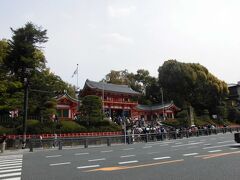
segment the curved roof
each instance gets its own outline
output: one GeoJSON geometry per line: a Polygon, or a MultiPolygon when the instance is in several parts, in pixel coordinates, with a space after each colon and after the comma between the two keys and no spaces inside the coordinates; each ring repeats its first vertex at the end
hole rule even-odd
{"type": "Polygon", "coordinates": [[[173,106],[178,110],[179,110],[179,108],[175,106],[173,102],[169,102],[171,103],[167,103],[163,105],[162,104],[152,105],[140,105],[140,104],[136,106],[136,109],[141,110],[147,111],[151,111],[158,110],[166,108],[167,109],[173,106]]]}
{"type": "Polygon", "coordinates": [[[74,102],[78,102],[79,100],[75,98],[74,98],[71,96],[65,91],[64,94],[58,97],[55,98],[58,100],[59,100],[66,97],[68,99],[69,99],[74,102]]]}
{"type": "Polygon", "coordinates": [[[86,86],[92,89],[102,90],[111,92],[122,93],[136,95],[140,95],[140,93],[135,91],[128,86],[126,85],[120,85],[108,83],[100,82],[91,81],[87,79],[85,83],[84,89],[86,86]]]}

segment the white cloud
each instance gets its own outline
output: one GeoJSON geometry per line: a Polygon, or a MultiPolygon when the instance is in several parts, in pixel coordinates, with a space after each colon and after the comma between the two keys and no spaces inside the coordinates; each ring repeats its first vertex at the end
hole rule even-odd
{"type": "Polygon", "coordinates": [[[98,27],[94,24],[90,23],[86,25],[91,29],[96,29],[98,27]]]}
{"type": "Polygon", "coordinates": [[[107,43],[119,45],[129,45],[134,43],[134,40],[130,37],[125,36],[118,33],[108,33],[110,34],[106,34],[105,33],[104,38],[107,43]]]}
{"type": "Polygon", "coordinates": [[[124,17],[128,16],[136,10],[136,7],[134,6],[122,8],[115,8],[111,6],[108,6],[108,12],[109,16],[115,18],[124,17]]]}

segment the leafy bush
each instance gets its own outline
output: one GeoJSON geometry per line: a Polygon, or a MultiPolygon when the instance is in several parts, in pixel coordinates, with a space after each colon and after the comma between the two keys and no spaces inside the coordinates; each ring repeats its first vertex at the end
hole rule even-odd
{"type": "Polygon", "coordinates": [[[83,126],[82,126],[77,123],[73,121],[69,121],[69,120],[67,121],[62,121],[60,122],[61,126],[61,132],[64,133],[76,133],[81,132],[85,132],[88,130],[83,126]]]}

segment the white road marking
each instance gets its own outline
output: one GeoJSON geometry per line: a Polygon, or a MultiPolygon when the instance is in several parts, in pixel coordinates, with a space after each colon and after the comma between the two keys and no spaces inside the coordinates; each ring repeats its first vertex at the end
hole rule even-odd
{"type": "Polygon", "coordinates": [[[102,158],[100,159],[96,159],[88,160],[89,162],[102,161],[106,160],[106,158],[102,158]]]}
{"type": "Polygon", "coordinates": [[[212,149],[222,147],[230,146],[239,145],[237,144],[228,144],[219,146],[206,147],[202,149],[212,149]]]}
{"type": "Polygon", "coordinates": [[[12,169],[17,168],[21,168],[23,166],[12,166],[8,167],[4,167],[0,168],[0,170],[12,169]]]}
{"type": "Polygon", "coordinates": [[[6,178],[3,180],[21,180],[21,177],[14,177],[12,178],[6,178]]]}
{"type": "Polygon", "coordinates": [[[119,156],[122,158],[135,157],[137,155],[126,155],[124,156],[119,156]]]}
{"type": "Polygon", "coordinates": [[[113,150],[110,150],[106,151],[101,151],[101,153],[106,153],[113,152],[113,150]]]}
{"type": "Polygon", "coordinates": [[[167,156],[165,157],[152,158],[155,160],[161,160],[166,159],[170,159],[172,157],[167,156]]]}
{"type": "Polygon", "coordinates": [[[132,150],[135,148],[128,148],[126,149],[121,149],[125,151],[132,150]]]}
{"type": "Polygon", "coordinates": [[[168,146],[170,144],[160,144],[162,145],[158,145],[162,147],[163,146],[168,146]]]}
{"type": "Polygon", "coordinates": [[[0,174],[0,178],[2,178],[14,176],[20,176],[21,174],[21,172],[17,172],[19,173],[14,173],[4,174],[0,174]]]}
{"type": "Polygon", "coordinates": [[[177,142],[179,143],[175,143],[175,145],[179,145],[183,143],[181,142],[177,142]]]}
{"type": "Polygon", "coordinates": [[[4,162],[0,162],[0,165],[5,164],[9,164],[18,163],[22,163],[22,160],[17,160],[19,161],[12,161],[4,162]]]}
{"type": "Polygon", "coordinates": [[[207,151],[210,153],[221,152],[223,150],[213,150],[211,151],[207,151]]]}
{"type": "Polygon", "coordinates": [[[78,156],[83,155],[88,155],[90,153],[75,153],[74,155],[78,156]]]}
{"type": "Polygon", "coordinates": [[[153,148],[151,147],[153,146],[147,146],[143,147],[143,149],[153,148]]]}
{"type": "Polygon", "coordinates": [[[0,165],[0,167],[14,166],[22,165],[22,161],[21,163],[16,163],[6,164],[0,165]]]}
{"type": "Polygon", "coordinates": [[[195,143],[197,141],[188,141],[188,143],[195,143]]]}
{"type": "Polygon", "coordinates": [[[200,147],[198,146],[189,146],[191,147],[187,147],[187,149],[192,149],[200,147]]]}
{"type": "Polygon", "coordinates": [[[222,144],[232,142],[234,142],[234,140],[229,140],[231,141],[227,141],[217,142],[218,144],[222,144]]]}
{"type": "Polygon", "coordinates": [[[195,142],[197,143],[192,143],[179,145],[172,146],[170,146],[174,148],[177,147],[189,146],[194,145],[201,144],[203,142],[195,142]]]}
{"type": "Polygon", "coordinates": [[[0,163],[5,162],[11,162],[22,161],[22,159],[12,159],[10,160],[0,160],[0,163]]]}
{"type": "Polygon", "coordinates": [[[53,155],[49,156],[46,156],[46,158],[50,158],[61,157],[63,155],[53,155]]]}
{"type": "Polygon", "coordinates": [[[89,166],[83,166],[77,167],[77,169],[81,169],[92,168],[100,167],[100,165],[93,165],[89,166]]]}
{"type": "Polygon", "coordinates": [[[229,148],[232,150],[238,150],[240,148],[229,148]]]}
{"type": "Polygon", "coordinates": [[[16,169],[12,169],[4,170],[0,170],[0,173],[6,173],[13,172],[17,172],[23,170],[20,168],[16,169]]]}
{"type": "Polygon", "coordinates": [[[54,166],[67,165],[71,164],[71,162],[66,162],[62,163],[50,164],[50,166],[54,166]]]}
{"type": "Polygon", "coordinates": [[[210,146],[212,144],[204,144],[204,146],[210,146]]]}
{"type": "Polygon", "coordinates": [[[140,162],[137,160],[133,160],[135,161],[130,161],[122,162],[118,162],[119,165],[128,164],[140,162]]]}
{"type": "Polygon", "coordinates": [[[154,154],[158,154],[160,152],[151,152],[146,154],[153,155],[154,154]]]}
{"type": "Polygon", "coordinates": [[[199,154],[197,153],[191,153],[187,154],[183,154],[183,156],[187,157],[188,156],[194,156],[199,154]]]}

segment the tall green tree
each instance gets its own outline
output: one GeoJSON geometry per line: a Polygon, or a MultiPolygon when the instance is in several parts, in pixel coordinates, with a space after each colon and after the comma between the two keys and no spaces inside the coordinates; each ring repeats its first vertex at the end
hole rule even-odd
{"type": "Polygon", "coordinates": [[[23,90],[24,78],[27,78],[29,86],[29,115],[48,117],[55,112],[56,107],[56,103],[53,97],[57,95],[53,92],[64,92],[66,89],[70,95],[75,96],[74,90],[72,86],[66,83],[58,76],[52,73],[49,68],[46,67],[46,59],[43,52],[43,48],[42,44],[47,42],[48,39],[46,30],[31,23],[26,23],[23,27],[16,29],[11,29],[13,34],[11,40],[4,40],[0,41],[0,67],[1,65],[0,74],[1,74],[0,81],[0,114],[2,109],[6,112],[17,109],[22,110],[23,108],[23,90]]]}
{"type": "Polygon", "coordinates": [[[82,119],[88,121],[88,122],[93,121],[97,121],[101,120],[103,115],[102,112],[102,102],[100,98],[100,97],[92,95],[88,95],[90,96],[85,96],[82,101],[82,104],[80,108],[81,116],[82,114],[82,119]]]}
{"type": "Polygon", "coordinates": [[[159,86],[164,89],[164,97],[169,100],[173,100],[180,107],[185,108],[189,106],[194,107],[196,113],[200,115],[203,114],[206,109],[212,114],[216,113],[217,106],[221,105],[227,96],[228,90],[226,83],[220,80],[209,72],[205,67],[199,64],[193,63],[182,63],[175,60],[171,60],[164,62],[163,66],[160,66],[158,70],[159,74],[159,86]]]}

